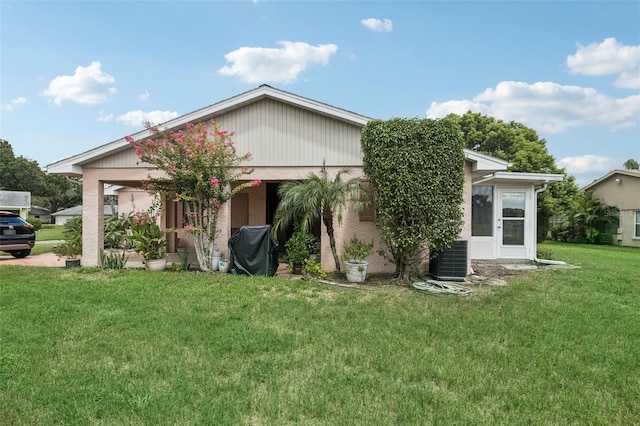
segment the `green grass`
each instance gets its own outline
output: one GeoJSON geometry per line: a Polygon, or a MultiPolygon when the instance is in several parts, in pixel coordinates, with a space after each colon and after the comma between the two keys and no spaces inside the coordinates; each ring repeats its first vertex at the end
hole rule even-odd
{"type": "Polygon", "coordinates": [[[579,269],[556,269],[526,273],[505,286],[465,297],[428,295],[397,288],[362,291],[280,279],[169,272],[78,270],[0,266],[0,424],[79,424],[112,425],[217,424],[491,424],[640,424],[640,251],[613,247],[543,244],[556,258],[578,265],[579,269]]]}
{"type": "Polygon", "coordinates": [[[60,240],[64,239],[63,231],[65,226],[59,225],[52,229],[41,229],[38,231],[36,231],[36,242],[39,241],[56,240],[60,240]]]}

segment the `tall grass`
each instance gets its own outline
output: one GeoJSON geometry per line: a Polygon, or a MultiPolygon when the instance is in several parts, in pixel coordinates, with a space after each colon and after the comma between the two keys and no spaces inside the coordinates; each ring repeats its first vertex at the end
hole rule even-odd
{"type": "Polygon", "coordinates": [[[629,424],[640,423],[640,250],[556,244],[545,245],[558,258],[581,267],[577,269],[552,269],[524,274],[504,287],[462,298],[454,296],[429,296],[397,287],[370,291],[342,289],[292,280],[170,272],[75,270],[0,266],[0,424],[522,424],[629,424]]]}

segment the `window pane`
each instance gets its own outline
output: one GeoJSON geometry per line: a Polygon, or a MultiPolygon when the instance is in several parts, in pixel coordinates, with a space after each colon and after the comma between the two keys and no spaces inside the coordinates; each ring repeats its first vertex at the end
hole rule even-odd
{"type": "Polygon", "coordinates": [[[521,246],[524,245],[524,220],[503,220],[503,245],[517,245],[521,246]]]}
{"type": "Polygon", "coordinates": [[[635,233],[634,237],[639,238],[640,238],[640,211],[636,211],[635,214],[635,233]]]}
{"type": "Polygon", "coordinates": [[[502,214],[503,218],[525,218],[525,192],[504,192],[502,196],[502,207],[503,205],[502,214]]]}
{"type": "Polygon", "coordinates": [[[472,236],[493,236],[493,186],[474,186],[472,189],[472,236]]]}

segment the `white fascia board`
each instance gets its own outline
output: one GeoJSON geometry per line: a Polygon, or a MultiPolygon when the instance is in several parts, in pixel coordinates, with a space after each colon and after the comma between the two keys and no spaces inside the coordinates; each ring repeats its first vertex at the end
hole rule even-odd
{"type": "Polygon", "coordinates": [[[477,179],[473,183],[474,185],[491,183],[528,183],[534,185],[562,181],[565,175],[559,174],[527,173],[519,172],[495,172],[497,173],[490,174],[477,179]]]}
{"type": "Polygon", "coordinates": [[[489,172],[506,170],[511,164],[507,161],[471,150],[465,148],[464,150],[465,158],[473,163],[472,172],[489,172]]]}

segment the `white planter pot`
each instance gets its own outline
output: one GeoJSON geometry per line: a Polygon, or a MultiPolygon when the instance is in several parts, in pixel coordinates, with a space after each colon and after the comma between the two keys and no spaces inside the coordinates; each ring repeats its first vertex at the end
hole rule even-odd
{"type": "MultiPolygon", "coordinates": [[[[218,271],[219,267],[219,264],[222,258],[221,256],[215,256],[212,258],[211,271],[218,271]]],[[[215,252],[214,253],[215,255],[215,252]]]]}
{"type": "Polygon", "coordinates": [[[364,282],[366,278],[368,263],[366,260],[360,263],[345,262],[345,269],[347,280],[350,282],[364,282]]]}
{"type": "Polygon", "coordinates": [[[226,273],[229,271],[230,267],[230,264],[231,263],[220,260],[222,261],[219,261],[219,268],[218,268],[221,273],[226,273]]]}
{"type": "Polygon", "coordinates": [[[145,260],[145,268],[150,271],[164,271],[166,267],[167,260],[168,259],[165,258],[161,259],[145,260]]]}

